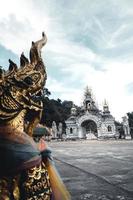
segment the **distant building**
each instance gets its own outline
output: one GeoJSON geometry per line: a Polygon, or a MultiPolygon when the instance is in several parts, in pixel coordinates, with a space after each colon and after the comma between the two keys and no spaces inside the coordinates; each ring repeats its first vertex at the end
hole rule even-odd
{"type": "Polygon", "coordinates": [[[71,116],[65,121],[66,125],[66,132],[67,138],[80,138],[93,139],[111,137],[115,137],[116,133],[115,121],[114,117],[110,114],[109,107],[106,101],[104,103],[103,107],[103,111],[100,111],[96,105],[96,104],[93,97],[92,98],[92,94],[91,90],[87,87],[85,91],[84,97],[83,104],[81,108],[79,113],[77,115],[77,110],[75,106],[73,105],[71,109],[71,116]]]}

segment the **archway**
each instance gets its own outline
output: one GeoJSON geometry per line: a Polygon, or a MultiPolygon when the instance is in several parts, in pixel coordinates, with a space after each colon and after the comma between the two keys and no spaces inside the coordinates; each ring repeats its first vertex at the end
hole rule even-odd
{"type": "Polygon", "coordinates": [[[85,138],[87,135],[95,135],[93,136],[98,137],[98,135],[97,124],[92,120],[85,120],[87,121],[83,121],[81,125],[83,132],[85,138]]]}

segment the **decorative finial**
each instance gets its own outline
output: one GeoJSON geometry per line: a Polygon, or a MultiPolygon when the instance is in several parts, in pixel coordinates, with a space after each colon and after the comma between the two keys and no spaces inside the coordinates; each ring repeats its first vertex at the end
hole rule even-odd
{"type": "Polygon", "coordinates": [[[89,97],[87,96],[92,97],[92,92],[91,88],[90,88],[87,86],[86,86],[84,94],[85,97],[89,97]]]}
{"type": "Polygon", "coordinates": [[[108,107],[109,106],[107,100],[105,98],[104,101],[103,106],[106,107],[104,106],[108,107]]]}
{"type": "Polygon", "coordinates": [[[104,113],[110,113],[109,108],[109,107],[108,103],[106,99],[104,99],[103,108],[104,113]]]}

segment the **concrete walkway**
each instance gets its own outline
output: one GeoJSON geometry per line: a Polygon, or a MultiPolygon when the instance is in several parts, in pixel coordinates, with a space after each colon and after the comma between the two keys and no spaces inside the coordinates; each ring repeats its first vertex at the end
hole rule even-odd
{"type": "Polygon", "coordinates": [[[133,200],[133,147],[133,141],[78,141],[74,142],[53,142],[49,144],[52,149],[55,159],[55,163],[67,187],[71,194],[73,200],[80,200],[84,199],[95,200],[133,200]]]}

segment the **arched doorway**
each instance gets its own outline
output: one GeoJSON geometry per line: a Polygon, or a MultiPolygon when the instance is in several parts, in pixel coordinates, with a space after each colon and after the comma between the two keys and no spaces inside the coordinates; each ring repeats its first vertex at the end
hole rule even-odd
{"type": "Polygon", "coordinates": [[[87,121],[83,121],[81,125],[84,136],[85,137],[88,135],[95,135],[93,136],[98,137],[97,124],[92,120],[85,120],[87,121]]]}

